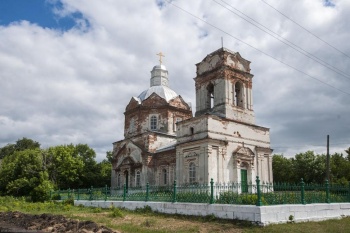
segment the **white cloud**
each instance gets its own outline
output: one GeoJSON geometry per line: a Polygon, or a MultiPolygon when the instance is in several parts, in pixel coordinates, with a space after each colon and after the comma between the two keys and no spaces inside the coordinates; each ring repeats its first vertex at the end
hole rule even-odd
{"type": "MultiPolygon", "coordinates": [[[[349,96],[316,81],[262,54],[168,3],[159,7],[160,1],[81,1],[63,0],[62,8],[54,10],[59,17],[79,12],[84,17],[77,26],[67,31],[44,28],[25,21],[17,22],[5,27],[0,27],[0,132],[0,146],[11,143],[22,137],[28,137],[38,141],[44,146],[72,143],[87,143],[98,152],[99,159],[103,159],[105,151],[113,149],[111,143],[123,138],[124,109],[131,97],[139,94],[149,86],[150,71],[158,62],[156,54],[161,50],[165,55],[164,61],[169,71],[171,87],[195,108],[194,90],[195,65],[209,53],[221,47],[221,37],[224,37],[224,46],[234,51],[239,51],[242,56],[252,62],[254,97],[254,106],[258,124],[271,128],[272,147],[276,147],[275,152],[290,156],[297,152],[318,149],[329,133],[332,139],[345,145],[337,145],[340,151],[350,146],[349,126],[350,120],[349,96]]],[[[350,80],[342,77],[303,56],[242,20],[213,1],[189,1],[179,0],[172,3],[206,20],[224,31],[317,78],[347,92],[350,88],[350,80]]],[[[307,28],[345,53],[350,54],[348,43],[350,37],[348,19],[350,3],[344,0],[334,1],[335,7],[325,7],[322,1],[301,1],[297,4],[291,1],[270,0],[269,3],[284,12],[307,28]]],[[[258,0],[224,0],[260,23],[308,51],[349,74],[349,59],[307,33],[258,0]]]]}

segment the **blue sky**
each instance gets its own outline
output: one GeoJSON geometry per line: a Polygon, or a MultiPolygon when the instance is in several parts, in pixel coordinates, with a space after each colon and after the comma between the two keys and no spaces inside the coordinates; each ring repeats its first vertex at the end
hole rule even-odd
{"type": "Polygon", "coordinates": [[[342,152],[350,146],[350,96],[336,89],[350,92],[350,55],[350,26],[349,22],[350,0],[299,0],[297,5],[295,1],[263,0],[339,50],[337,51],[292,22],[260,0],[233,0],[197,1],[179,0],[171,2],[189,13],[161,0],[138,1],[104,0],[87,1],[83,0],[0,0],[0,147],[24,137],[39,141],[44,148],[56,145],[86,143],[96,150],[99,159],[103,159],[106,151],[112,150],[112,143],[123,138],[124,110],[132,96],[137,96],[149,87],[150,71],[158,62],[157,52],[165,53],[164,62],[169,72],[170,87],[195,108],[195,90],[193,78],[196,74],[195,64],[201,61],[205,56],[221,47],[221,37],[226,48],[240,53],[242,57],[252,62],[254,110],[257,124],[271,129],[271,149],[288,157],[309,150],[324,153],[327,133],[331,139],[331,152],[342,152]],[[299,53],[238,17],[228,5],[226,9],[217,3],[228,3],[272,31],[341,71],[342,76],[299,53]],[[265,53],[318,79],[314,79],[271,58],[265,53]]]}
{"type": "Polygon", "coordinates": [[[0,0],[0,25],[6,26],[14,22],[25,20],[38,25],[45,28],[57,29],[64,30],[68,30],[75,26],[76,19],[82,19],[82,13],[76,12],[65,17],[62,17],[56,14],[55,13],[55,9],[58,10],[62,8],[62,3],[58,1],[32,0],[0,0]]]}

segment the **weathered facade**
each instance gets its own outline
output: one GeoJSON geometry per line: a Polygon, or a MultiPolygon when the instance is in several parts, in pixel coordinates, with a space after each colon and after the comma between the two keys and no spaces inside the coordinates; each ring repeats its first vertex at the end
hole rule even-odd
{"type": "Polygon", "coordinates": [[[124,135],[125,139],[114,143],[112,179],[112,187],[118,187],[125,183],[129,186],[143,186],[147,182],[158,185],[167,185],[176,178],[178,184],[199,183],[208,183],[212,177],[215,182],[239,182],[243,183],[254,182],[257,174],[263,182],[272,182],[272,159],[271,155],[269,129],[255,125],[252,92],[252,80],[253,76],[250,72],[250,62],[241,57],[239,53],[235,53],[225,48],[222,48],[206,56],[203,61],[197,64],[197,75],[195,79],[196,101],[196,110],[194,118],[190,107],[184,100],[168,87],[168,73],[164,65],[155,66],[151,72],[151,87],[137,97],[133,97],[126,108],[124,135]]]}

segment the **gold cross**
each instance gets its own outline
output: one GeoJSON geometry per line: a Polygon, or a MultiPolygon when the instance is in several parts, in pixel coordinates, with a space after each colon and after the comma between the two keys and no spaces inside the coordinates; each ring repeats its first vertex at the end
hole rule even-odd
{"type": "Polygon", "coordinates": [[[162,54],[162,52],[161,52],[157,54],[155,54],[159,56],[159,60],[161,66],[162,64],[162,57],[166,57],[162,54]]]}

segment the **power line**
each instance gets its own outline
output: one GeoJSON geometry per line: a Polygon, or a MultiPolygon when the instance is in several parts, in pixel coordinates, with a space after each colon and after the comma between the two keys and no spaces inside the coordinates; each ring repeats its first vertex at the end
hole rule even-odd
{"type": "MultiPolygon", "coordinates": [[[[324,147],[327,145],[325,144],[311,144],[307,145],[305,144],[303,145],[294,145],[290,146],[292,145],[286,146],[276,146],[272,147],[275,149],[277,148],[288,149],[293,148],[310,147],[324,147]]],[[[350,147],[350,142],[330,142],[331,147],[332,146],[337,145],[345,145],[343,146],[347,145],[348,146],[344,149],[346,149],[350,147]]]]}
{"type": "Polygon", "coordinates": [[[292,42],[286,39],[255,20],[223,0],[220,1],[223,2],[228,6],[246,17],[246,18],[243,17],[237,13],[223,5],[215,0],[212,0],[216,3],[229,11],[262,31],[283,43],[284,44],[290,47],[294,50],[309,58],[323,66],[348,79],[350,80],[350,75],[319,58],[292,42]]]}
{"type": "Polygon", "coordinates": [[[326,44],[330,47],[342,54],[348,58],[350,58],[350,56],[340,50],[326,41],[321,38],[304,27],[300,24],[289,17],[285,14],[274,7],[265,1],[263,0],[261,0],[262,2],[268,6],[273,9],[286,18],[310,34],[321,41],[326,44]]]}
{"type": "Polygon", "coordinates": [[[311,75],[310,75],[303,71],[287,63],[282,61],[263,51],[238,38],[220,28],[206,21],[201,18],[182,8],[173,3],[172,1],[166,0],[167,2],[175,7],[180,10],[203,22],[227,35],[244,44],[269,57],[276,61],[277,61],[299,72],[317,81],[334,89],[345,94],[350,96],[350,93],[342,90],[315,77],[311,75]]]}

